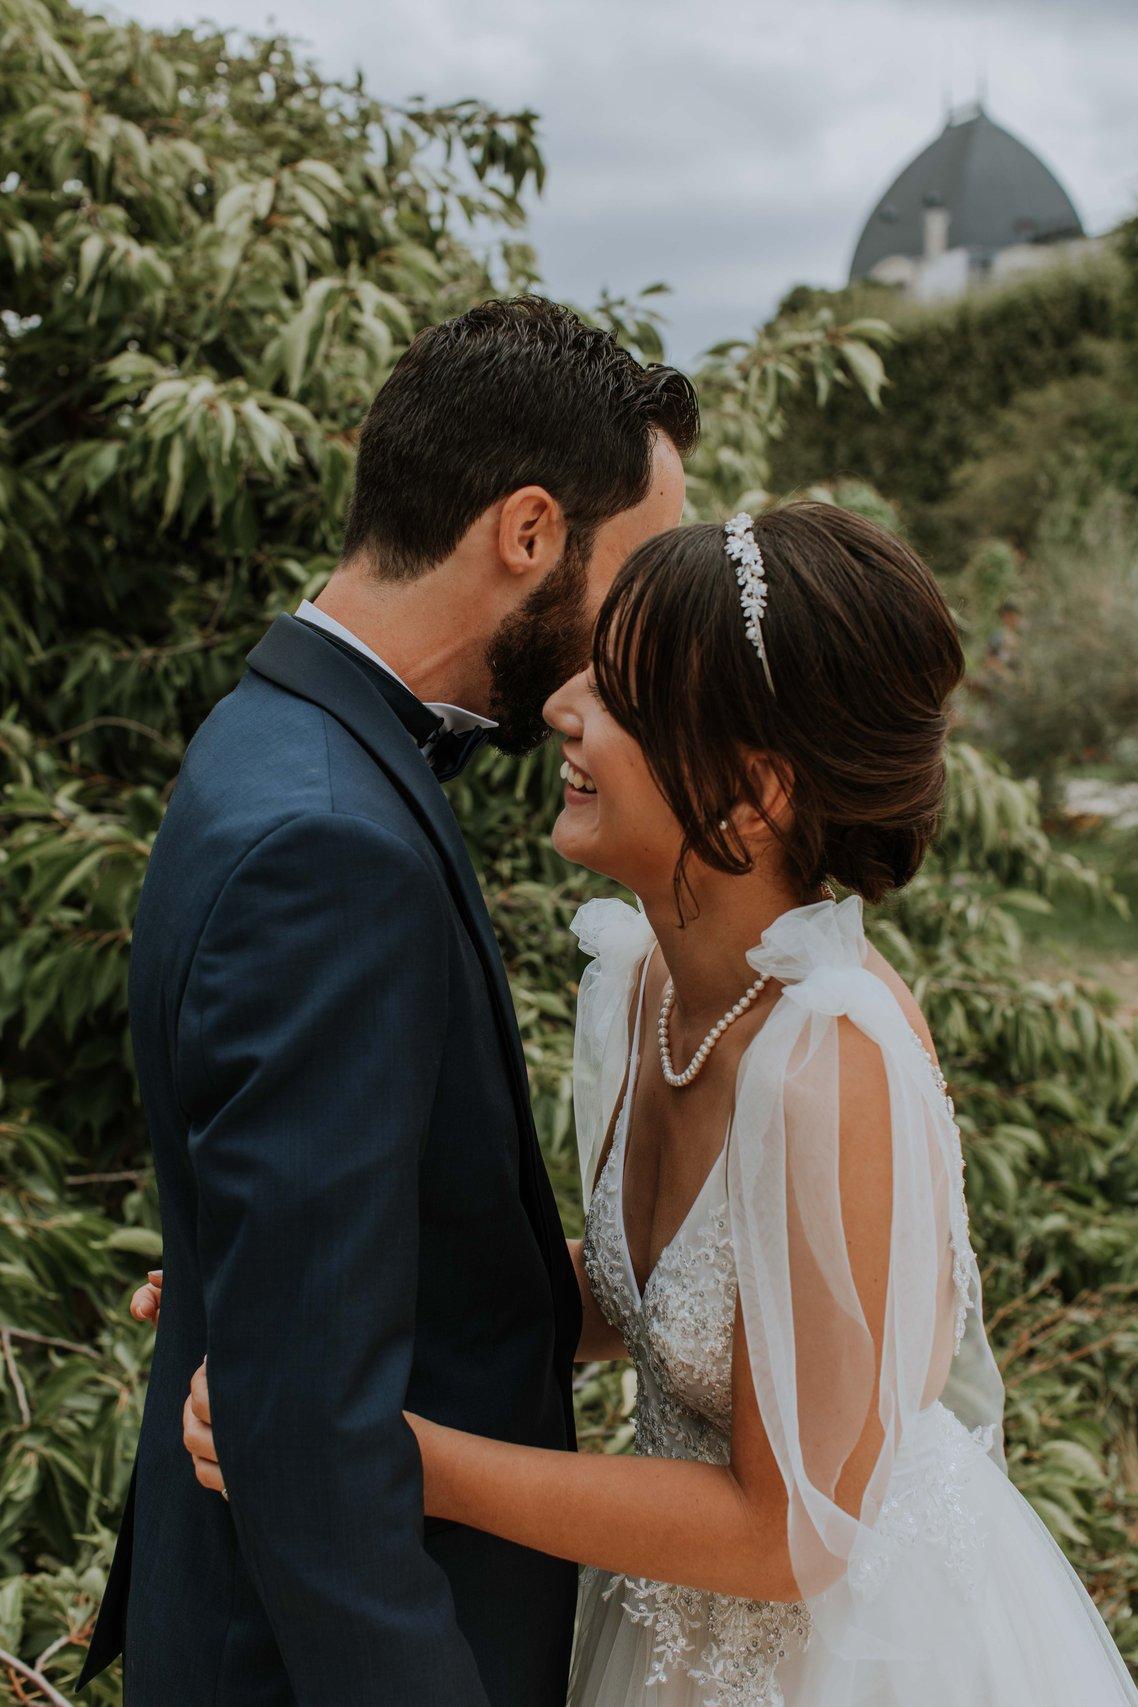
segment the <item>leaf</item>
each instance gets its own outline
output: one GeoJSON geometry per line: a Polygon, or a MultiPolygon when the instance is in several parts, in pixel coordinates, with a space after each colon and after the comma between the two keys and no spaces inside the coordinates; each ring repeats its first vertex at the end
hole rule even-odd
{"type": "Polygon", "coordinates": [[[1037,915],[1053,915],[1054,909],[1052,902],[1045,896],[1026,890],[1007,889],[1002,892],[1001,900],[1003,905],[1018,911],[1033,913],[1037,915]]]}
{"type": "Polygon", "coordinates": [[[302,385],[313,329],[313,315],[306,309],[291,320],[281,333],[280,344],[287,386],[291,395],[298,395],[302,385]]]}
{"type": "Polygon", "coordinates": [[[347,193],[341,176],[328,162],[316,159],[307,159],[297,162],[293,169],[295,173],[315,179],[335,196],[344,197],[347,193]]]}
{"type": "Polygon", "coordinates": [[[855,339],[841,343],[840,350],[842,358],[868,399],[875,407],[879,406],[881,390],[886,382],[885,368],[881,356],[865,342],[855,339]]]}
{"type": "Polygon", "coordinates": [[[294,182],[291,187],[292,199],[301,210],[320,230],[327,230],[330,226],[330,217],[328,211],[320,197],[309,190],[301,183],[294,182]]]}
{"type": "Polygon", "coordinates": [[[100,1242],[100,1248],[104,1249],[127,1252],[148,1259],[162,1259],[162,1243],[161,1236],[152,1230],[140,1227],[122,1227],[117,1229],[100,1242]]]}
{"type": "Polygon", "coordinates": [[[106,250],[105,240],[96,233],[91,233],[81,243],[79,253],[79,266],[76,285],[77,294],[81,296],[87,292],[106,250]]]}
{"type": "Polygon", "coordinates": [[[232,230],[239,222],[248,218],[252,209],[255,186],[246,182],[239,182],[232,185],[219,199],[214,215],[214,222],[219,228],[232,230]]]}
{"type": "Polygon", "coordinates": [[[262,464],[269,473],[276,473],[281,461],[280,451],[281,437],[275,425],[254,400],[246,398],[239,406],[239,414],[244,424],[253,448],[262,464]]]}
{"type": "Polygon", "coordinates": [[[185,481],[185,443],[182,437],[176,436],[171,441],[166,464],[166,488],[159,526],[163,529],[167,527],[177,512],[183,494],[185,481]]]}
{"type": "Polygon", "coordinates": [[[23,1643],[24,1580],[17,1575],[0,1582],[0,1644],[10,1652],[20,1653],[23,1643]]]}
{"type": "Polygon", "coordinates": [[[1085,1529],[1077,1523],[1073,1516],[1054,1500],[1039,1494],[1033,1494],[1030,1502],[1039,1516],[1057,1539],[1081,1546],[1086,1544],[1087,1538],[1085,1529]]]}
{"type": "Polygon", "coordinates": [[[1095,1487],[1101,1487],[1106,1480],[1103,1463],[1088,1447],[1072,1439],[1057,1439],[1048,1443],[1047,1450],[1049,1459],[1068,1468],[1075,1474],[1095,1487]]]}

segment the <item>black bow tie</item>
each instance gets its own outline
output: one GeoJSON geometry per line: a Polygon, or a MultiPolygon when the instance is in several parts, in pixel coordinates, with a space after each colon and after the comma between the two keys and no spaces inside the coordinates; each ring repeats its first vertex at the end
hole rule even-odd
{"type": "Polygon", "coordinates": [[[488,730],[478,727],[460,732],[447,729],[440,718],[439,731],[422,749],[428,764],[438,781],[445,782],[458,775],[469,761],[487,740],[488,730]]]}
{"type": "Polygon", "coordinates": [[[487,731],[480,727],[461,732],[449,730],[440,716],[425,705],[399,680],[345,641],[318,625],[299,618],[311,631],[319,634],[372,680],[419,748],[436,778],[442,783],[458,775],[487,738],[487,731]]]}

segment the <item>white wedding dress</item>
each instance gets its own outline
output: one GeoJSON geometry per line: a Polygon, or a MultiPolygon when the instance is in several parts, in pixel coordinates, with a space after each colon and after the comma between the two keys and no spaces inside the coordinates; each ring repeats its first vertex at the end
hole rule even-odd
{"type": "Polygon", "coordinates": [[[622,1087],[626,1086],[608,1157],[588,1206],[583,1259],[603,1315],[622,1335],[637,1373],[636,1451],[721,1464],[730,1459],[732,1335],[739,1300],[763,1422],[788,1492],[790,1552],[802,1602],[760,1604],[683,1587],[583,1571],[569,1707],[1100,1707],[1138,1701],[1138,1694],[1089,1596],[1040,1520],[1006,1477],[1002,1459],[1002,1385],[983,1332],[977,1267],[969,1241],[959,1137],[943,1081],[886,984],[868,969],[859,901],[802,907],[779,918],[747,960],[783,983],[783,993],[742,1059],[729,1138],[683,1224],[639,1293],[625,1238],[622,1187],[632,1087],[639,1052],[640,1004],[630,1058],[627,1021],[654,938],[644,916],[619,901],[590,902],[573,925],[585,950],[595,956],[582,982],[574,1085],[583,1181],[591,1183],[622,1087]],[[838,1025],[843,1015],[879,1044],[887,1068],[893,1124],[893,1197],[889,1286],[880,1377],[846,1257],[837,1180],[838,1025]],[[886,1437],[859,1513],[851,1515],[830,1496],[875,1394],[886,1437]]]}

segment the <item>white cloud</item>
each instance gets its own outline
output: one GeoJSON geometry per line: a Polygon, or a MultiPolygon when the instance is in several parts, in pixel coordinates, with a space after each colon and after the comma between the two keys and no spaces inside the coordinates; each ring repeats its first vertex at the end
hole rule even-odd
{"type": "MultiPolygon", "coordinates": [[[[349,74],[359,64],[376,94],[395,100],[416,92],[440,101],[474,93],[505,107],[532,106],[541,114],[550,175],[546,194],[533,208],[533,232],[552,292],[589,302],[603,285],[625,292],[662,277],[676,289],[668,309],[674,354],[685,360],[712,340],[748,331],[794,282],[841,283],[862,221],[884,185],[942,123],[945,99],[971,100],[984,74],[992,115],[1035,147],[1062,178],[1092,231],[1103,229],[1138,205],[1138,37],[1129,0],[868,0],[591,0],[389,0],[383,8],[357,0],[273,0],[273,26],[303,37],[328,71],[349,74]]],[[[255,31],[269,24],[265,0],[217,0],[226,22],[255,31]]],[[[183,0],[133,0],[129,13],[163,25],[194,16],[183,0]]]]}

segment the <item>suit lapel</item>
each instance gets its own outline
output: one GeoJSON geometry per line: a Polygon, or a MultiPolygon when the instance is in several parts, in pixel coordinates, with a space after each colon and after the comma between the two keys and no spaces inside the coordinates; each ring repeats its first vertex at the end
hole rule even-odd
{"type": "Polygon", "coordinates": [[[258,675],[323,708],[349,730],[397,787],[440,854],[452,893],[481,962],[494,1004],[495,1016],[508,1062],[519,1121],[522,1176],[526,1182],[531,1214],[548,1265],[553,1264],[547,1193],[543,1189],[524,1055],[507,977],[488,912],[456,820],[445,795],[409,733],[368,676],[317,631],[291,616],[281,615],[247,657],[248,664],[258,675]]]}

